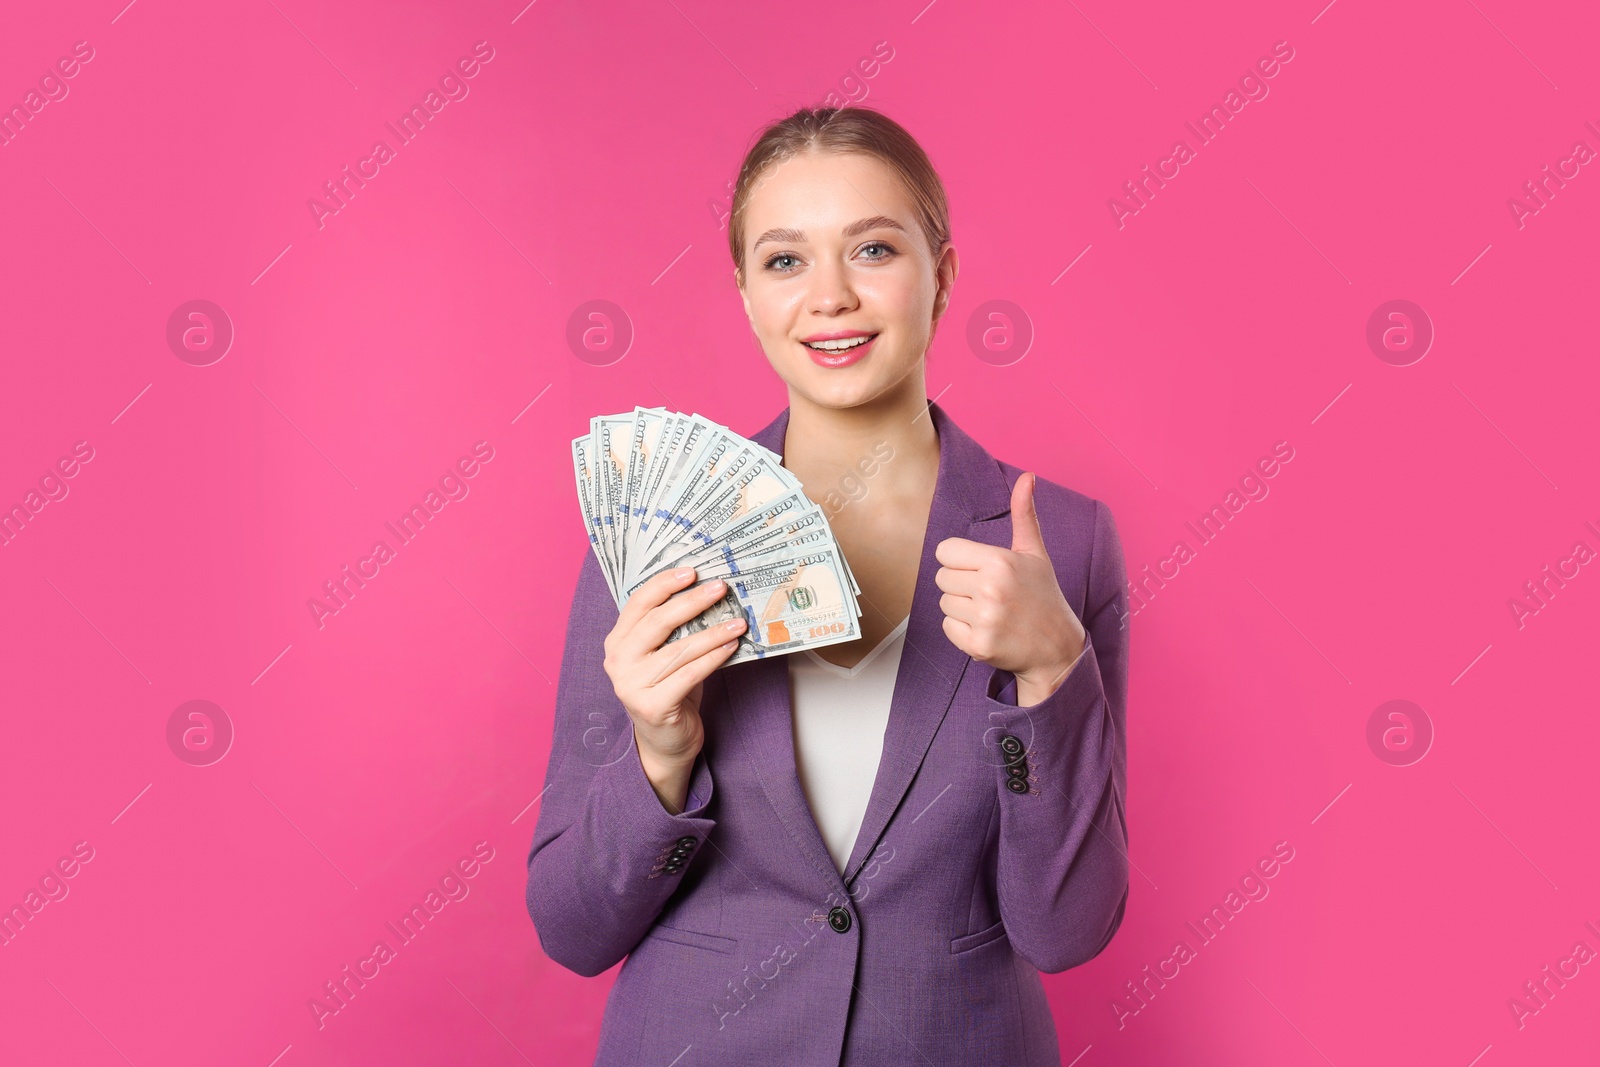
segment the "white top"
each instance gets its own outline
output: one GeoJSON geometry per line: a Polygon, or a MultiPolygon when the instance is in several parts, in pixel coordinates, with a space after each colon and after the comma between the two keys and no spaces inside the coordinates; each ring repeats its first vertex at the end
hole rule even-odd
{"type": "Polygon", "coordinates": [[[878,769],[905,634],[909,615],[858,663],[849,669],[830,662],[808,649],[790,657],[789,677],[796,763],[800,782],[824,841],[839,871],[844,871],[861,826],[878,769]]]}

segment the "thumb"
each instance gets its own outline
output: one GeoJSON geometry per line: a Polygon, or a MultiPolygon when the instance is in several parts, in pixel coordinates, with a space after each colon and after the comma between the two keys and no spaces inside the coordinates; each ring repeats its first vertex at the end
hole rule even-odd
{"type": "Polygon", "coordinates": [[[1013,486],[1011,500],[1012,532],[1012,551],[1049,559],[1045,546],[1036,511],[1033,491],[1036,475],[1032,472],[1025,472],[1013,486]]]}

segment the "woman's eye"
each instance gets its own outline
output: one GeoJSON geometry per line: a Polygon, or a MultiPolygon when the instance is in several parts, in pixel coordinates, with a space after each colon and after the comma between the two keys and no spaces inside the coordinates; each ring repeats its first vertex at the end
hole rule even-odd
{"type": "MultiPolygon", "coordinates": [[[[875,241],[863,246],[862,252],[869,253],[876,248],[878,254],[868,254],[864,257],[870,262],[882,262],[899,254],[892,245],[882,241],[875,241]]],[[[765,270],[783,272],[793,269],[793,263],[798,263],[798,258],[790,253],[777,253],[767,259],[764,263],[765,270]]]]}

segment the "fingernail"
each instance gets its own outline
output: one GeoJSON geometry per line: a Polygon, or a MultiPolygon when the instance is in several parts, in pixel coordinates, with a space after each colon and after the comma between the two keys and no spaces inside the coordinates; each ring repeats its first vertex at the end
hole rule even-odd
{"type": "Polygon", "coordinates": [[[677,580],[684,580],[690,577],[693,573],[693,568],[682,568],[674,572],[673,577],[677,580]]]}
{"type": "Polygon", "coordinates": [[[724,580],[718,579],[708,583],[709,589],[715,593],[722,593],[726,588],[724,580]]]}
{"type": "Polygon", "coordinates": [[[744,625],[744,619],[733,619],[723,624],[723,628],[728,631],[735,631],[741,629],[744,625]]]}

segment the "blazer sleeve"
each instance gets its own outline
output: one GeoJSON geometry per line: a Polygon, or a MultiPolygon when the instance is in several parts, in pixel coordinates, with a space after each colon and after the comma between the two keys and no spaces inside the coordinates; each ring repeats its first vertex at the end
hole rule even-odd
{"type": "Polygon", "coordinates": [[[705,815],[713,790],[712,774],[703,754],[695,762],[683,813],[668,814],[645,775],[633,737],[632,722],[604,669],[604,640],[620,614],[593,551],[586,551],[570,613],[556,696],[552,746],[528,863],[526,904],[546,956],[586,978],[601,974],[629,954],[654,923],[716,822],[705,815]]]}
{"type": "Polygon", "coordinates": [[[1105,948],[1121,924],[1129,892],[1129,860],[1127,855],[1125,722],[1128,661],[1126,578],[1122,548],[1110,509],[1097,499],[1084,618],[1086,641],[1082,653],[1052,696],[1029,708],[1016,707],[1014,675],[993,669],[987,693],[989,733],[1000,806],[997,889],[1002,919],[1013,948],[1042,972],[1056,973],[1089,961],[1105,948]],[[1017,765],[1026,769],[1026,777],[1018,778],[1017,765]]]}

